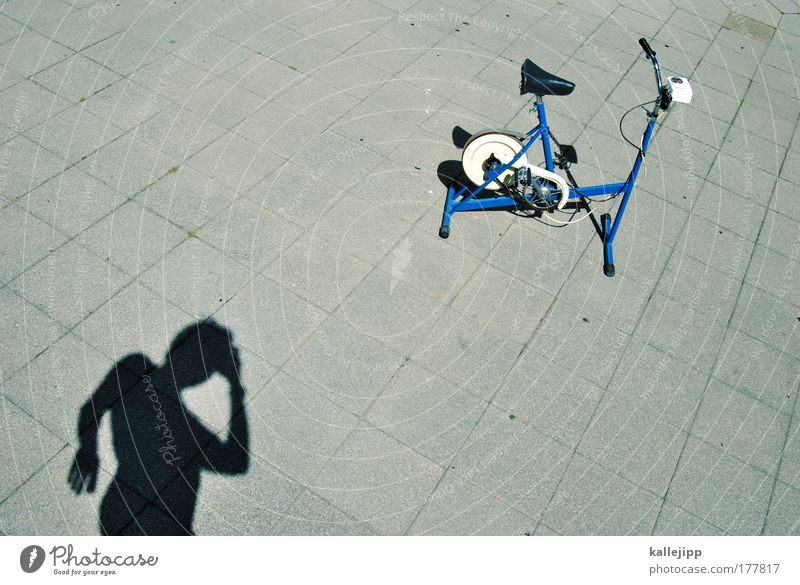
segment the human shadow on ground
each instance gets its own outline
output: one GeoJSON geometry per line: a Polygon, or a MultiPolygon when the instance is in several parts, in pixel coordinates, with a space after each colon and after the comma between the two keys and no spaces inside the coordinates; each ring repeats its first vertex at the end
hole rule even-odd
{"type": "Polygon", "coordinates": [[[142,353],[128,355],[116,363],[81,409],[78,417],[79,447],[68,476],[69,485],[77,493],[95,491],[100,467],[98,444],[98,428],[107,413],[110,417],[113,449],[118,461],[116,473],[101,502],[99,513],[100,532],[104,534],[147,535],[193,535],[193,520],[199,492],[201,471],[224,474],[243,474],[249,467],[249,434],[244,402],[245,390],[239,378],[240,364],[239,352],[228,329],[212,321],[200,321],[188,326],[176,335],[162,364],[155,364],[142,353]],[[186,407],[182,396],[187,390],[201,385],[216,374],[223,376],[229,384],[230,419],[226,433],[215,434],[186,407]]]}

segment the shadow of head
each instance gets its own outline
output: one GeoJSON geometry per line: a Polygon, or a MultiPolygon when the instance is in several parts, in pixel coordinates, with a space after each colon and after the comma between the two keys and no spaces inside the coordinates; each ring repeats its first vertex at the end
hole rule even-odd
{"type": "Polygon", "coordinates": [[[202,471],[223,474],[242,474],[249,468],[249,435],[244,400],[245,390],[240,378],[241,364],[231,331],[213,321],[200,321],[181,330],[174,338],[162,364],[155,364],[144,354],[131,354],[118,361],[79,412],[80,446],[69,474],[69,483],[77,493],[94,491],[99,471],[98,428],[104,418],[110,418],[113,449],[117,462],[116,472],[100,504],[100,529],[104,534],[193,534],[192,527],[202,471]],[[227,408],[229,419],[224,429],[216,431],[188,409],[181,396],[185,389],[198,386],[218,373],[227,380],[228,396],[221,404],[218,396],[203,396],[216,408],[227,408]]]}
{"type": "Polygon", "coordinates": [[[215,374],[220,374],[230,381],[238,378],[240,367],[239,351],[234,342],[233,332],[213,320],[207,320],[194,323],[186,327],[178,333],[174,337],[161,368],[168,375],[166,380],[161,380],[164,389],[174,389],[176,393],[205,382],[215,374]]]}

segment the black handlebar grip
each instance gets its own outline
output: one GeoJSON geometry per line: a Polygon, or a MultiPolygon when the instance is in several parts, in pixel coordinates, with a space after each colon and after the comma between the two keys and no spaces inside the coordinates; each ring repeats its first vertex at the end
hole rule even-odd
{"type": "Polygon", "coordinates": [[[645,38],[640,38],[639,41],[640,46],[642,47],[648,58],[652,60],[652,59],[656,54],[652,49],[649,44],[645,38]]]}

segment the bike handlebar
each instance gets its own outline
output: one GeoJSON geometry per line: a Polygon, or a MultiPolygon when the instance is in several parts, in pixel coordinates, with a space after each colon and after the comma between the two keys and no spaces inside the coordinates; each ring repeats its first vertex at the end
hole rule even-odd
{"type": "Polygon", "coordinates": [[[663,84],[660,67],[656,55],[645,38],[640,38],[639,43],[646,55],[653,65],[659,94],[658,103],[656,110],[657,111],[659,107],[663,110],[667,109],[671,102],[672,98],[669,88],[663,84]]]}
{"type": "Polygon", "coordinates": [[[645,38],[640,38],[639,43],[642,48],[645,52],[648,58],[652,60],[656,53],[654,52],[645,38]]]}

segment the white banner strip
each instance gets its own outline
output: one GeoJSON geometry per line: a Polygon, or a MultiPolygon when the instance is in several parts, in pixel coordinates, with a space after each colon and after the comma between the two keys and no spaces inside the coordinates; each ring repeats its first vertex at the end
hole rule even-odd
{"type": "Polygon", "coordinates": [[[0,541],[0,583],[66,582],[79,583],[142,583],[189,582],[208,583],[259,582],[287,584],[300,583],[394,584],[445,583],[561,583],[565,582],[662,583],[800,583],[799,537],[280,537],[114,537],[3,537],[0,541]]]}

